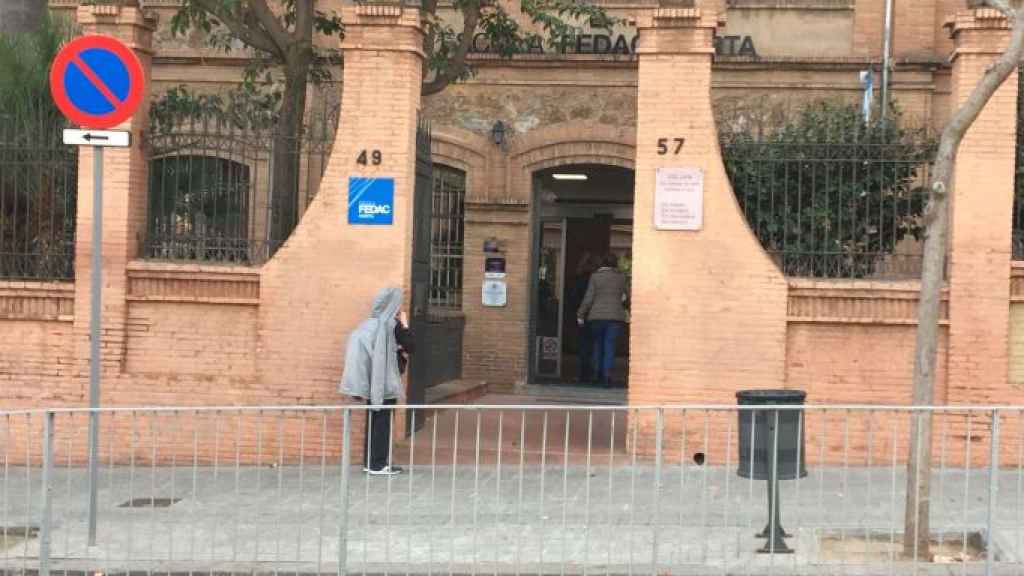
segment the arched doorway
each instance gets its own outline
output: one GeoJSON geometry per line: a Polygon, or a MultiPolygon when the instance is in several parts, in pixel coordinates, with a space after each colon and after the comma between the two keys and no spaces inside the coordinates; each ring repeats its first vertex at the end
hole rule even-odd
{"type": "MultiPolygon", "coordinates": [[[[562,165],[535,171],[533,177],[531,263],[531,297],[529,331],[529,381],[536,384],[572,384],[586,386],[596,385],[595,373],[586,369],[594,362],[592,340],[576,323],[577,310],[586,291],[589,269],[607,255],[615,256],[617,267],[629,276],[632,253],[632,238],[634,187],[634,171],[620,166],[592,163],[562,165]]],[[[628,386],[628,324],[618,338],[610,386],[620,388],[628,386]]]]}

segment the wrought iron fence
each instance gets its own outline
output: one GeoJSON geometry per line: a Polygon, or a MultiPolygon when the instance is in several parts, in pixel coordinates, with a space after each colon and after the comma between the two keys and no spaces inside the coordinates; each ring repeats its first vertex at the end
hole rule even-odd
{"type": "Polygon", "coordinates": [[[367,407],[124,408],[99,410],[96,546],[88,542],[87,409],[0,413],[0,570],[65,574],[88,572],[230,573],[250,570],[307,573],[701,574],[1022,574],[1024,562],[1024,407],[771,406],[477,406],[384,407],[367,431],[367,407]],[[914,538],[904,556],[904,535],[919,536],[903,519],[906,492],[930,482],[929,538],[914,538]],[[361,461],[380,438],[388,465],[405,467],[399,475],[366,474],[361,461]],[[933,447],[931,472],[906,476],[909,447],[930,442],[933,447]],[[930,439],[913,421],[933,423],[930,439]],[[398,424],[405,418],[423,420],[407,428],[398,424]]]}
{"type": "Polygon", "coordinates": [[[0,115],[0,278],[43,280],[68,280],[74,278],[74,246],[77,203],[77,149],[63,145],[61,135],[64,124],[45,114],[0,115]]]}
{"type": "Polygon", "coordinates": [[[464,172],[444,165],[433,164],[433,194],[431,244],[431,306],[452,309],[462,309],[462,299],[465,225],[465,211],[466,177],[464,172]]]}
{"type": "Polygon", "coordinates": [[[164,122],[147,137],[146,148],[150,164],[149,199],[143,252],[146,258],[256,264],[266,261],[287,239],[318,191],[333,145],[340,109],[339,99],[335,96],[318,100],[319,105],[309,114],[306,130],[298,137],[277,134],[274,126],[256,125],[208,115],[198,116],[183,114],[180,119],[164,122]]]}
{"type": "Polygon", "coordinates": [[[723,157],[735,194],[754,233],[787,275],[826,278],[892,278],[917,277],[920,273],[921,249],[919,242],[933,142],[925,131],[903,128],[897,121],[864,123],[855,107],[825,102],[807,106],[786,119],[784,124],[765,131],[753,130],[741,123],[720,126],[723,157]]]}

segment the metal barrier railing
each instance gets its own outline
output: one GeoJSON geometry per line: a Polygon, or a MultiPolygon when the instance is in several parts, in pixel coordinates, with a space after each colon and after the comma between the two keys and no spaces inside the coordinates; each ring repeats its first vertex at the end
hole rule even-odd
{"type": "Polygon", "coordinates": [[[405,468],[397,475],[366,474],[362,457],[384,428],[367,432],[367,406],[175,408],[100,409],[95,542],[89,543],[88,409],[0,412],[0,572],[246,572],[606,574],[1024,574],[1024,407],[766,406],[395,406],[373,420],[389,423],[386,462],[405,468]],[[928,538],[913,538],[917,553],[903,554],[907,487],[930,482],[928,538]],[[911,445],[926,445],[928,439],[911,437],[913,420],[931,419],[932,471],[907,483],[906,463],[911,445]]]}

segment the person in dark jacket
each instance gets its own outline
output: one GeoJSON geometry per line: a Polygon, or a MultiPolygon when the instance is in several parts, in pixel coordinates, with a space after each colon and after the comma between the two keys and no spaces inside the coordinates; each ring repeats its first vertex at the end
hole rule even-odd
{"type": "Polygon", "coordinates": [[[408,363],[409,355],[414,352],[414,336],[401,309],[402,291],[398,288],[385,288],[378,293],[369,318],[361,323],[349,336],[345,359],[345,365],[340,388],[342,393],[366,400],[368,407],[366,425],[367,448],[364,454],[364,469],[373,475],[393,475],[401,471],[397,466],[390,466],[391,432],[394,409],[383,407],[396,405],[403,396],[402,378],[408,363]]]}
{"type": "Polygon", "coordinates": [[[577,321],[581,325],[589,321],[592,326],[593,348],[593,364],[598,383],[604,386],[610,386],[610,373],[614,364],[617,339],[624,331],[626,316],[625,304],[628,298],[626,276],[617,270],[617,258],[611,253],[602,258],[602,265],[591,277],[585,297],[577,312],[577,321]]]}

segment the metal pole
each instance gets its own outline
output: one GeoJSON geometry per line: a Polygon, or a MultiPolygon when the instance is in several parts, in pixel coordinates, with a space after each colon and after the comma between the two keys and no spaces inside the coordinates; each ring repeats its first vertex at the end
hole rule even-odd
{"type": "Polygon", "coordinates": [[[340,489],[340,507],[338,549],[338,560],[337,575],[342,576],[348,574],[347,560],[349,511],[349,491],[351,460],[351,422],[351,409],[345,408],[343,414],[343,429],[340,489]]]}
{"type": "Polygon", "coordinates": [[[44,428],[43,465],[42,475],[43,487],[43,510],[40,531],[40,549],[39,553],[40,567],[40,576],[50,576],[50,565],[52,530],[52,500],[53,466],[54,422],[54,412],[45,413],[44,428]]]}
{"type": "Polygon", "coordinates": [[[884,34],[881,95],[880,104],[880,117],[884,120],[887,116],[889,100],[890,71],[891,65],[893,4],[895,0],[886,0],[885,5],[884,34]]]}
{"type": "Polygon", "coordinates": [[[997,409],[992,412],[991,435],[991,447],[989,477],[989,487],[987,517],[987,532],[985,576],[992,576],[994,558],[994,522],[995,508],[998,496],[1000,445],[1000,413],[997,409]]]}
{"type": "Polygon", "coordinates": [[[664,408],[658,408],[656,415],[656,429],[654,493],[652,511],[654,515],[652,522],[653,531],[652,536],[652,545],[651,574],[659,574],[658,567],[659,541],[658,512],[658,506],[660,505],[661,485],[663,461],[664,413],[664,408]]]}
{"type": "Polygon", "coordinates": [[[93,213],[90,306],[90,376],[89,405],[91,410],[89,418],[89,477],[88,546],[96,546],[97,518],[98,462],[99,455],[98,439],[100,384],[100,353],[102,270],[102,221],[103,147],[93,146],[93,213]]]}

